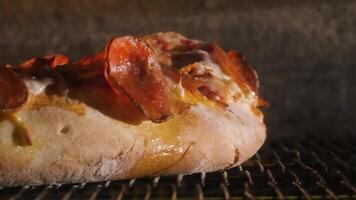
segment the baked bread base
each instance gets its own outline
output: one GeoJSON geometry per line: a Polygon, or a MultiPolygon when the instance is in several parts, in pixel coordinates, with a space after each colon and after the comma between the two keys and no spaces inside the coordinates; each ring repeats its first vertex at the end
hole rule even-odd
{"type": "Polygon", "coordinates": [[[262,120],[262,115],[258,116],[247,106],[240,102],[231,103],[227,109],[222,109],[218,107],[197,103],[173,118],[163,123],[153,123],[147,120],[139,125],[130,125],[105,116],[100,112],[84,104],[80,103],[84,112],[80,113],[74,112],[66,106],[59,106],[53,103],[35,108],[30,100],[25,106],[14,115],[28,130],[33,145],[25,146],[16,146],[13,140],[14,124],[7,119],[0,120],[0,186],[11,186],[88,182],[133,178],[147,176],[155,176],[179,174],[190,174],[198,172],[209,172],[233,167],[242,163],[252,156],[261,146],[265,140],[266,130],[262,120]]]}

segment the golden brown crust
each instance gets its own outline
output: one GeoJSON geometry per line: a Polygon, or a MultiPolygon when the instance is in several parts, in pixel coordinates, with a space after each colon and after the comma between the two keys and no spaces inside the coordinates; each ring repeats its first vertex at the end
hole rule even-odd
{"type": "Polygon", "coordinates": [[[0,121],[0,185],[30,185],[95,181],[172,174],[188,174],[198,172],[207,172],[235,166],[252,156],[262,144],[265,138],[265,128],[261,118],[256,117],[253,113],[243,106],[236,104],[229,106],[230,112],[226,112],[216,107],[211,107],[201,104],[193,106],[180,115],[166,122],[158,124],[146,121],[138,126],[126,124],[112,119],[85,105],[85,113],[80,115],[65,107],[49,105],[34,109],[28,104],[16,114],[17,119],[21,121],[29,131],[33,146],[15,147],[11,138],[12,124],[4,119],[0,121]]]}

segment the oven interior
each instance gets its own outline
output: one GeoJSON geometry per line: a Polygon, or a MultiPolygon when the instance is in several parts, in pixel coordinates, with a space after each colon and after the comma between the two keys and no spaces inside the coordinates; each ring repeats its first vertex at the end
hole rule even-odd
{"type": "Polygon", "coordinates": [[[270,103],[270,107],[263,109],[268,130],[268,139],[260,151],[246,163],[231,170],[209,173],[82,184],[8,188],[3,186],[0,190],[0,199],[193,199],[347,199],[356,198],[356,124],[356,35],[356,1],[294,1],[270,0],[260,1],[196,0],[166,1],[110,0],[103,2],[98,0],[81,2],[66,0],[56,2],[41,0],[34,2],[0,0],[0,49],[0,63],[15,64],[19,61],[36,56],[52,53],[59,53],[70,55],[75,59],[95,52],[102,48],[105,41],[113,35],[136,34],[147,34],[162,31],[178,31],[189,37],[220,43],[225,49],[236,49],[243,53],[259,75],[261,96],[270,103]]]}

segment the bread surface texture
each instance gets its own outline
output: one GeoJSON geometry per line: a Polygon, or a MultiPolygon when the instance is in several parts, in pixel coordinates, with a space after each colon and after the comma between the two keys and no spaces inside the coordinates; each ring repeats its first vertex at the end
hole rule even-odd
{"type": "Polygon", "coordinates": [[[206,172],[233,167],[243,162],[254,154],[263,143],[265,139],[265,127],[262,121],[244,107],[237,104],[230,106],[232,112],[224,112],[219,109],[208,107],[202,104],[197,104],[174,118],[159,124],[148,121],[143,122],[139,125],[130,125],[108,117],[88,106],[81,104],[85,112],[80,114],[59,106],[51,104],[35,109],[29,103],[14,115],[28,130],[33,145],[23,146],[18,146],[14,143],[12,134],[16,126],[9,120],[3,119],[0,123],[0,185],[32,185],[62,183],[85,182],[174,174],[189,174],[197,172],[206,172]]]}

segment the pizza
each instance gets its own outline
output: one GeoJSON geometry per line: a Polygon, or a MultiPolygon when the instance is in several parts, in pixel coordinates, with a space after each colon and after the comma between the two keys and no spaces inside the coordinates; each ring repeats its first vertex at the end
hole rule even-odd
{"type": "Polygon", "coordinates": [[[14,65],[0,65],[0,186],[7,186],[76,183],[182,174],[188,174],[228,169],[238,165],[250,158],[261,146],[265,140],[266,130],[260,108],[267,103],[260,98],[258,92],[259,84],[257,74],[238,51],[226,52],[216,44],[186,38],[181,34],[172,32],[141,36],[125,36],[112,38],[101,51],[75,61],[64,55],[51,55],[33,58],[14,65]]]}

